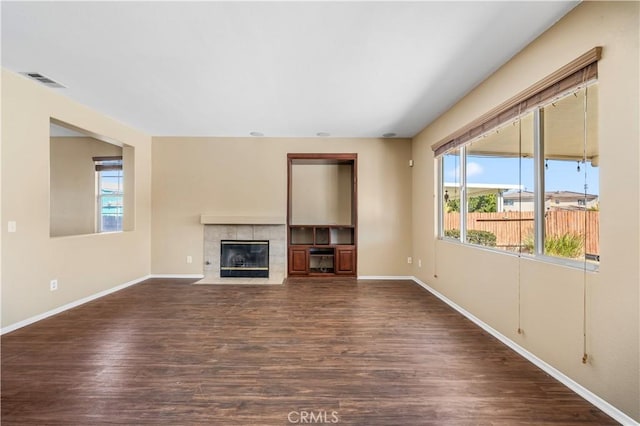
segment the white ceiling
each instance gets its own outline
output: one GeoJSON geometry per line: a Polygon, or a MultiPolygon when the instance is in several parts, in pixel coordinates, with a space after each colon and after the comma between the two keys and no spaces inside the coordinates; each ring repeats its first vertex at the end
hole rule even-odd
{"type": "Polygon", "coordinates": [[[16,72],[38,72],[68,87],[58,92],[154,136],[246,136],[255,131],[267,136],[306,137],[325,131],[336,137],[378,137],[391,131],[401,137],[412,137],[579,3],[574,2],[122,2],[2,2],[2,66],[16,72]]]}

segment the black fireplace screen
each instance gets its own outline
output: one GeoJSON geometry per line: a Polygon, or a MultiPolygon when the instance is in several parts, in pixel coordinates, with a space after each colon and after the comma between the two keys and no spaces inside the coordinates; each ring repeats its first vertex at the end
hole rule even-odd
{"type": "Polygon", "coordinates": [[[269,241],[253,241],[224,240],[221,242],[220,277],[269,277],[269,241]]]}

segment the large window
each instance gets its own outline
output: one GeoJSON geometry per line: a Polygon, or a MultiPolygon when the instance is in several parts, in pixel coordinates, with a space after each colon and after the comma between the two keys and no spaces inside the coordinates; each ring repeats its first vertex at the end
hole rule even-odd
{"type": "Polygon", "coordinates": [[[439,158],[440,176],[440,237],[453,238],[465,243],[553,259],[562,259],[566,264],[577,261],[595,263],[599,260],[599,186],[597,128],[597,84],[584,84],[520,114],[443,153],[439,158]]]}

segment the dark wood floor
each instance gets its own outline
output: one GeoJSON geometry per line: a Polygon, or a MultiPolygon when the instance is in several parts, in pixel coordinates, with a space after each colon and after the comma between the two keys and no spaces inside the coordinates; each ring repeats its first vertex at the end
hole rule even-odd
{"type": "Polygon", "coordinates": [[[410,281],[298,280],[283,286],[222,286],[190,285],[187,281],[153,279],[8,334],[2,337],[1,424],[142,424],[283,425],[306,421],[357,425],[553,424],[557,425],[616,424],[610,418],[410,281]]]}

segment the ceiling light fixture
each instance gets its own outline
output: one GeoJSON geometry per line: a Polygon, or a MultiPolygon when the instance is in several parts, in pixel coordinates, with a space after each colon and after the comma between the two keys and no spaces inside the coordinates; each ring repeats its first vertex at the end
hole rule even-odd
{"type": "Polygon", "coordinates": [[[397,134],[392,132],[388,132],[390,133],[384,133],[382,136],[385,138],[392,138],[396,136],[397,136],[397,134]]]}
{"type": "Polygon", "coordinates": [[[258,132],[252,131],[254,132],[250,132],[250,135],[256,137],[260,137],[264,136],[264,134],[260,132],[258,132]]]}

